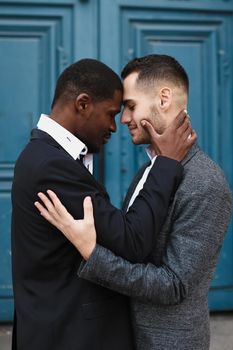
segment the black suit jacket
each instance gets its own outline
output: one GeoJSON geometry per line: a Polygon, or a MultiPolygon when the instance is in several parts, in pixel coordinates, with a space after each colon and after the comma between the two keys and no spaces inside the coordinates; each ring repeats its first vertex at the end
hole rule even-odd
{"type": "Polygon", "coordinates": [[[31,140],[21,154],[16,164],[12,190],[13,213],[12,218],[12,246],[13,282],[15,301],[15,312],[13,346],[13,350],[70,350],[87,349],[104,350],[133,349],[132,333],[129,312],[128,298],[79,278],[77,272],[81,259],[80,255],[61,233],[41,217],[34,206],[38,191],[54,190],[71,213],[76,218],[83,218],[82,201],[86,195],[92,196],[98,238],[98,242],[131,261],[143,261],[148,254],[165,217],[170,198],[181,177],[182,167],[178,162],[162,157],[158,158],[148,177],[147,182],[127,214],[112,206],[105,190],[88,171],[79,160],[75,161],[56,141],[43,131],[33,130],[31,140]]]}

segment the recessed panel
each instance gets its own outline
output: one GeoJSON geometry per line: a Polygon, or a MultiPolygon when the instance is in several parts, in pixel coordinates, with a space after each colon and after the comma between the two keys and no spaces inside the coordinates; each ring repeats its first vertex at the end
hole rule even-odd
{"type": "Polygon", "coordinates": [[[0,38],[0,95],[2,101],[0,105],[0,129],[2,134],[0,152],[0,162],[11,162],[15,161],[20,151],[24,146],[28,139],[32,128],[35,124],[35,119],[39,111],[40,82],[39,71],[39,43],[38,39],[20,38],[0,38]]]}

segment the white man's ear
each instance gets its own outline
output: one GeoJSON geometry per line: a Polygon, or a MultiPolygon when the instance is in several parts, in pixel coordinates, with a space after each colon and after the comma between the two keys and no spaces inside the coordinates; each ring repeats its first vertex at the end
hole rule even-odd
{"type": "Polygon", "coordinates": [[[161,111],[166,112],[169,108],[172,102],[172,98],[173,96],[171,88],[167,87],[162,87],[159,93],[159,109],[160,107],[161,111]]]}

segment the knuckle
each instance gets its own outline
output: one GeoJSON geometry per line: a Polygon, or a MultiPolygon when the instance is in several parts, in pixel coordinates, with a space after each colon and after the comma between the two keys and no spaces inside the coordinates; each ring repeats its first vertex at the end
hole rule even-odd
{"type": "Polygon", "coordinates": [[[52,205],[49,209],[49,212],[54,216],[56,212],[53,206],[52,205]]]}

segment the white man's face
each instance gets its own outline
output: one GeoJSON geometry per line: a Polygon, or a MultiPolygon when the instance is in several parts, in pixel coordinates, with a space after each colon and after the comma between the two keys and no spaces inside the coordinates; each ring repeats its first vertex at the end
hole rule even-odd
{"type": "Polygon", "coordinates": [[[125,79],[123,83],[124,87],[124,92],[123,99],[124,109],[121,118],[121,122],[127,125],[132,138],[133,144],[146,144],[150,143],[150,139],[148,134],[145,130],[141,125],[141,121],[144,119],[152,123],[152,124],[158,132],[162,132],[164,129],[164,123],[158,112],[158,110],[156,107],[156,97],[155,92],[143,91],[143,88],[139,89],[137,85],[136,80],[138,76],[138,72],[134,72],[129,75],[125,79]]]}

